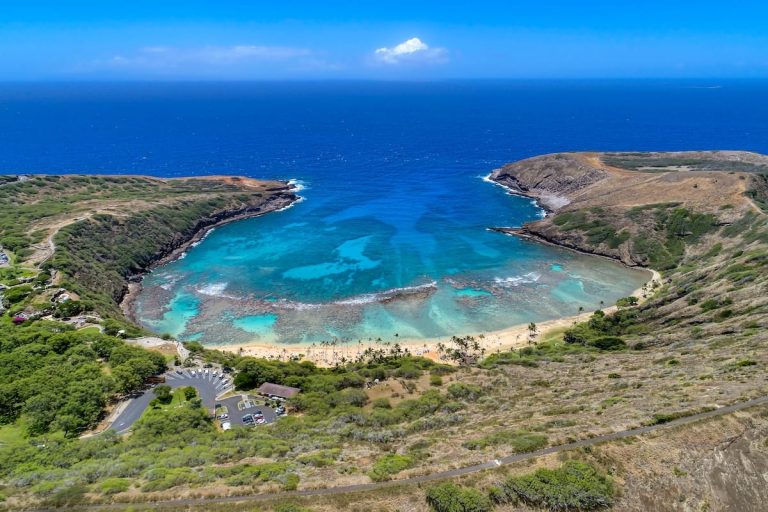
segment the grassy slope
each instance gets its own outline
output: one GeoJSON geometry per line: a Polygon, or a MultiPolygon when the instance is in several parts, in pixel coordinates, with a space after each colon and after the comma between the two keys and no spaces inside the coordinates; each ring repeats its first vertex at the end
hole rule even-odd
{"type": "Polygon", "coordinates": [[[36,176],[24,181],[10,182],[0,185],[0,244],[22,264],[50,267],[61,272],[60,282],[89,302],[99,312],[108,316],[121,316],[116,304],[124,292],[127,276],[145,269],[155,260],[192,236],[200,227],[210,224],[225,213],[253,211],[272,208],[277,203],[284,204],[292,198],[284,183],[225,178],[195,178],[166,180],[137,176],[36,176]],[[52,243],[57,249],[51,258],[52,243]]]}

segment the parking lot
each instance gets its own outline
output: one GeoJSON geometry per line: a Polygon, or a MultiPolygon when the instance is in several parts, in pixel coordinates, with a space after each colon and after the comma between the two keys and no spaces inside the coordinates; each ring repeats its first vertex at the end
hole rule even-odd
{"type": "Polygon", "coordinates": [[[279,417],[274,409],[265,405],[263,400],[245,395],[239,395],[217,401],[216,404],[226,407],[228,417],[222,420],[228,422],[233,426],[253,426],[272,423],[279,417]],[[252,415],[253,421],[247,421],[252,415]],[[264,420],[260,421],[256,418],[261,418],[264,420]]]}
{"type": "MultiPolygon", "coordinates": [[[[196,389],[202,401],[204,407],[212,412],[216,402],[216,397],[232,389],[232,377],[225,374],[222,379],[222,373],[214,369],[209,369],[193,368],[185,368],[170,371],[163,375],[166,380],[165,384],[175,389],[182,387],[192,386],[196,389]]],[[[112,426],[117,432],[122,433],[130,429],[141,416],[155,396],[152,388],[148,388],[138,396],[133,398],[113,422],[112,426]]]]}
{"type": "Polygon", "coordinates": [[[166,380],[166,384],[174,388],[192,386],[196,388],[205,408],[213,410],[216,396],[217,396],[232,388],[232,377],[213,369],[199,369],[183,369],[173,370],[165,374],[166,380]]]}

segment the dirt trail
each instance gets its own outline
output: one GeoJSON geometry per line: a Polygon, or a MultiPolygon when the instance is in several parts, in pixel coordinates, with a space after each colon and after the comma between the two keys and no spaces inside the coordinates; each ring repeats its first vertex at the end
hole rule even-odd
{"type": "Polygon", "coordinates": [[[69,213],[40,221],[33,225],[30,231],[44,230],[48,232],[42,242],[32,245],[33,252],[31,256],[26,259],[26,263],[38,267],[52,257],[56,249],[54,239],[60,230],[76,222],[88,219],[97,214],[107,214],[117,216],[126,216],[133,212],[149,208],[154,205],[147,201],[134,199],[125,201],[113,200],[106,201],[98,200],[85,201],[78,204],[78,210],[69,213]]]}

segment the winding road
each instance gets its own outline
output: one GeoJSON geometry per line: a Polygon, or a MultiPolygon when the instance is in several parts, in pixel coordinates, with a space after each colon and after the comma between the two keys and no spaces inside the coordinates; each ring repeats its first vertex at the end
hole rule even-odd
{"type": "MultiPolygon", "coordinates": [[[[183,507],[209,504],[260,502],[297,497],[322,496],[371,491],[392,487],[418,484],[457,477],[496,468],[502,466],[551,454],[582,448],[688,424],[702,420],[725,415],[753,407],[768,404],[768,395],[758,398],[681,418],[662,424],[646,426],[598,436],[531,452],[514,454],[480,464],[392,481],[283,492],[271,494],[263,494],[209,498],[191,498],[127,504],[121,503],[98,505],[80,505],[71,507],[80,510],[107,510],[121,509],[129,506],[133,509],[152,509],[161,506],[183,507]]],[[[40,511],[52,511],[55,509],[36,509],[40,511]]]]}

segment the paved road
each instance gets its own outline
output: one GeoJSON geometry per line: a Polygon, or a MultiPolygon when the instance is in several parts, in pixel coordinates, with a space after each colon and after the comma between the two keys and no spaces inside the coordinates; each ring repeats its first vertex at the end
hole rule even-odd
{"type": "MultiPolygon", "coordinates": [[[[214,377],[210,369],[208,375],[198,370],[194,376],[190,369],[184,369],[180,375],[174,371],[166,373],[166,384],[173,388],[192,386],[196,388],[204,406],[213,412],[216,397],[232,387],[225,385],[220,378],[214,377]]],[[[155,396],[152,387],[137,397],[132,399],[121,413],[113,422],[111,427],[119,433],[123,433],[130,429],[141,416],[155,396]]],[[[231,377],[227,377],[227,381],[231,382],[231,377]]]]}
{"type": "MultiPolygon", "coordinates": [[[[417,484],[446,479],[483,471],[501,466],[539,457],[549,454],[582,448],[620,439],[637,436],[655,431],[692,423],[700,420],[724,415],[759,405],[768,404],[768,396],[762,397],[682,418],[660,425],[647,426],[609,434],[526,453],[516,454],[476,465],[398,480],[377,483],[361,484],[269,494],[263,494],[209,498],[192,498],[141,503],[130,503],[131,508],[153,509],[162,506],[184,507],[188,506],[244,502],[258,502],[295,497],[317,496],[343,494],[376,490],[383,488],[417,484]]],[[[74,507],[83,510],[105,510],[126,508],[129,504],[111,504],[109,505],[88,505],[74,507]]],[[[48,511],[53,509],[39,509],[48,511]]]]}

